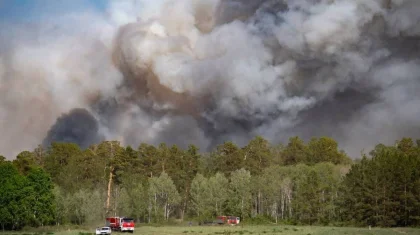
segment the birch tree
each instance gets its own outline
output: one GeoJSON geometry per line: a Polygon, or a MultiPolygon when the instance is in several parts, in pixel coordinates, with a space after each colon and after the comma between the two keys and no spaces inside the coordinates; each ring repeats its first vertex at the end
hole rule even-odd
{"type": "Polygon", "coordinates": [[[228,190],[229,186],[229,182],[227,178],[221,173],[217,172],[214,176],[210,177],[208,182],[208,186],[210,190],[210,194],[208,195],[211,206],[212,205],[213,209],[212,213],[219,216],[222,212],[223,214],[222,206],[228,199],[229,195],[229,191],[228,190]]]}
{"type": "Polygon", "coordinates": [[[230,195],[229,199],[231,206],[232,212],[240,214],[241,218],[247,217],[250,213],[250,208],[251,204],[250,202],[252,197],[251,190],[251,176],[250,172],[242,168],[233,172],[232,173],[230,179],[230,195]]]}
{"type": "Polygon", "coordinates": [[[160,211],[163,213],[163,217],[166,222],[173,211],[174,207],[180,202],[181,198],[172,180],[166,172],[162,172],[159,177],[153,177],[149,179],[149,197],[153,206],[155,209],[155,214],[156,218],[159,218],[158,211],[160,211]]]}
{"type": "Polygon", "coordinates": [[[143,199],[147,198],[147,192],[145,187],[139,182],[133,182],[130,184],[126,184],[119,190],[119,194],[117,208],[118,213],[124,215],[136,218],[140,220],[143,214],[145,214],[147,205],[147,200],[143,199]]]}
{"type": "Polygon", "coordinates": [[[210,216],[208,211],[209,205],[209,196],[211,193],[211,191],[209,187],[208,180],[201,174],[197,174],[197,175],[193,180],[191,186],[191,202],[192,208],[191,208],[197,216],[201,219],[210,216]]]}

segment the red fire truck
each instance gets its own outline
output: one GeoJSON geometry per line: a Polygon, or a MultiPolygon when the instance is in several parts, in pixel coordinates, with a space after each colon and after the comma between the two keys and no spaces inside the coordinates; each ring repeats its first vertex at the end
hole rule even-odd
{"type": "Polygon", "coordinates": [[[219,224],[223,224],[236,225],[240,223],[240,218],[235,216],[219,216],[217,217],[217,221],[219,224]]]}
{"type": "Polygon", "coordinates": [[[106,219],[106,225],[110,227],[111,227],[111,229],[115,231],[119,231],[123,232],[127,231],[131,233],[135,232],[134,231],[135,223],[134,224],[134,219],[125,217],[109,217],[107,218],[106,219]]]}

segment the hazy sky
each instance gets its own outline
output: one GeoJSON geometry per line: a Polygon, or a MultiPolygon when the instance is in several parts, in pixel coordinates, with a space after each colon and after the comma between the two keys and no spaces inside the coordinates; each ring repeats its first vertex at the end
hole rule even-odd
{"type": "Polygon", "coordinates": [[[22,23],[29,22],[35,19],[50,17],[58,14],[58,15],[74,11],[93,10],[103,11],[106,8],[108,0],[0,0],[0,22],[6,23],[4,22],[22,23]]]}
{"type": "Polygon", "coordinates": [[[94,139],[85,128],[86,120],[97,119],[98,129],[92,128],[97,134],[134,146],[140,143],[194,144],[204,150],[230,139],[242,146],[256,135],[262,135],[273,143],[286,142],[290,136],[297,135],[307,140],[315,136],[329,136],[335,138],[350,156],[359,156],[362,149],[367,152],[378,143],[390,144],[404,136],[418,138],[420,131],[420,95],[419,25],[420,0],[393,1],[393,9],[385,9],[379,0],[301,1],[287,1],[287,7],[273,0],[222,0],[199,0],[0,0],[0,133],[7,133],[8,139],[0,139],[0,153],[12,157],[24,150],[33,149],[52,133],[54,140],[73,138],[91,144],[94,139]],[[80,108],[87,110],[84,116],[72,111],[80,108]],[[245,22],[234,20],[245,16],[251,17],[245,22]]]}

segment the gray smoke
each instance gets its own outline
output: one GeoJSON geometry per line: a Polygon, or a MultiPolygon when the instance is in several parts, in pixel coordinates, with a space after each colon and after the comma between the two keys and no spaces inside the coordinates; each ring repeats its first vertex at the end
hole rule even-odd
{"type": "MultiPolygon", "coordinates": [[[[79,143],[92,143],[102,136],[107,139],[116,139],[136,147],[140,142],[178,144],[184,147],[191,143],[198,144],[204,151],[226,140],[232,140],[242,145],[256,135],[263,135],[274,143],[287,140],[293,134],[308,139],[313,136],[328,135],[337,139],[342,147],[354,158],[363,150],[367,151],[379,142],[390,143],[403,136],[418,137],[420,95],[416,94],[420,86],[420,2],[415,0],[177,0],[112,1],[106,17],[89,12],[62,18],[53,26],[41,25],[40,30],[32,29],[30,37],[24,37],[28,32],[15,29],[11,40],[0,38],[11,50],[1,49],[0,84],[0,131],[10,137],[0,142],[0,151],[9,154],[32,147],[46,136],[49,141],[79,137],[67,131],[83,125],[78,122],[53,120],[75,108],[85,108],[98,124],[97,133],[84,135],[79,143]],[[29,134],[23,139],[19,139],[23,129],[29,134]],[[84,26],[73,29],[71,21],[84,26]]],[[[72,120],[73,113],[69,113],[66,120],[72,120]]]]}
{"type": "Polygon", "coordinates": [[[85,109],[81,109],[77,108],[58,118],[55,124],[51,128],[43,142],[43,146],[47,147],[53,142],[61,142],[74,143],[78,144],[82,148],[86,148],[93,144],[96,144],[102,141],[103,139],[99,134],[99,130],[97,120],[85,109]]]}

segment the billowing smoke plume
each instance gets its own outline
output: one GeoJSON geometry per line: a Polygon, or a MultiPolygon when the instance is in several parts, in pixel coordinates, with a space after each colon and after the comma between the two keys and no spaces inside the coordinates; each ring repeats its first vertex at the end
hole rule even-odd
{"type": "Polygon", "coordinates": [[[111,1],[107,17],[88,12],[62,17],[51,25],[41,23],[39,28],[17,29],[0,34],[3,45],[0,49],[0,130],[3,135],[0,145],[1,153],[10,154],[38,145],[41,141],[74,141],[84,146],[104,139],[116,139],[136,147],[140,142],[178,144],[184,147],[192,142],[205,150],[226,140],[233,140],[242,145],[256,135],[262,135],[274,142],[284,141],[294,134],[304,137],[327,135],[334,137],[351,156],[357,156],[363,148],[367,150],[379,142],[389,143],[403,136],[419,137],[420,96],[417,92],[420,88],[420,2],[416,0],[173,0],[111,1]]]}
{"type": "Polygon", "coordinates": [[[78,144],[82,148],[86,148],[93,144],[99,143],[102,139],[98,134],[98,124],[96,119],[85,109],[74,109],[69,113],[62,116],[58,118],[56,122],[51,128],[43,142],[43,146],[49,146],[53,141],[60,142],[69,142],[78,144]]]}

